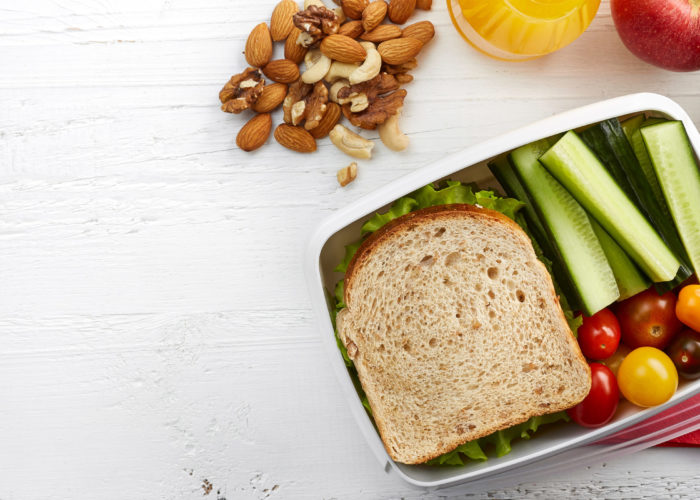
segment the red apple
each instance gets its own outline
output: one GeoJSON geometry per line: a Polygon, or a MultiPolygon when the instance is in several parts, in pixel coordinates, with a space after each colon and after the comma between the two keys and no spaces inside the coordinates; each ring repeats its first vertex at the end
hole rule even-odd
{"type": "Polygon", "coordinates": [[[611,0],[612,17],[622,40],[629,50],[643,60],[660,67],[675,71],[692,71],[700,69],[700,0],[611,0]]]}

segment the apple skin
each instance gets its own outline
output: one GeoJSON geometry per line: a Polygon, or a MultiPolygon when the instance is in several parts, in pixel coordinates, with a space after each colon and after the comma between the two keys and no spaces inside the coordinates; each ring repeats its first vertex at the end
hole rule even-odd
{"type": "Polygon", "coordinates": [[[700,69],[700,0],[611,0],[611,11],[619,36],[628,49],[641,59],[651,64],[673,71],[694,71],[700,69]]]}

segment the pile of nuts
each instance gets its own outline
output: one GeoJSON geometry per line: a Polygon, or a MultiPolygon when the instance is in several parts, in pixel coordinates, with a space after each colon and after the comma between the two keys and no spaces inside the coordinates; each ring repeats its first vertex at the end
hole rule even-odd
{"type": "MultiPolygon", "coordinates": [[[[370,130],[378,129],[380,139],[390,149],[400,151],[408,147],[408,139],[400,130],[398,122],[406,92],[400,85],[410,82],[413,78],[408,72],[417,66],[416,55],[434,37],[434,26],[427,20],[401,28],[417,7],[429,11],[432,0],[337,0],[341,7],[329,9],[319,0],[306,0],[302,12],[294,0],[281,0],[274,9],[269,25],[261,23],[252,30],[247,40],[244,55],[250,67],[231,77],[219,94],[223,111],[237,114],[249,109],[256,113],[239,131],[235,142],[243,151],[253,151],[265,143],[272,129],[271,111],[282,105],[284,122],[275,128],[274,137],[281,145],[297,152],[308,153],[316,150],[316,140],[328,135],[333,144],[350,156],[362,159],[370,159],[375,144],[338,123],[343,116],[354,126],[370,130]],[[273,42],[284,41],[284,59],[272,60],[273,42]],[[303,60],[305,67],[302,73],[299,66],[303,60]],[[383,23],[387,19],[396,24],[383,23]],[[274,82],[267,84],[264,77],[274,82]]],[[[357,165],[343,174],[343,186],[355,178],[357,165]]]]}

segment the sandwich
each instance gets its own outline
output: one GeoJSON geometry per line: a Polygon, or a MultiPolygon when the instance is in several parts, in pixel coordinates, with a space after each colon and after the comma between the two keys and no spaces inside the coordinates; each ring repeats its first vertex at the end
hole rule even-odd
{"type": "Polygon", "coordinates": [[[407,199],[414,203],[399,200],[388,214],[378,215],[368,223],[373,232],[358,245],[351,246],[345,263],[340,266],[346,273],[341,283],[336,328],[339,341],[356,373],[386,450],[393,460],[407,464],[424,463],[460,449],[466,444],[505,429],[570,408],[583,400],[591,388],[590,370],[580,350],[559,301],[551,275],[538,257],[529,235],[513,220],[518,207],[486,190],[474,195],[470,187],[451,182],[443,191],[428,186],[407,199]]]}

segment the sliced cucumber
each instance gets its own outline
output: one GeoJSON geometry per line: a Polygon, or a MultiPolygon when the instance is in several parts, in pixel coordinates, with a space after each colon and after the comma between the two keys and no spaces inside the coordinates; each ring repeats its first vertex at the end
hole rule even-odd
{"type": "Polygon", "coordinates": [[[618,301],[628,298],[647,289],[650,283],[625,252],[601,226],[591,217],[590,219],[592,227],[599,241],[613,272],[620,294],[618,301]]]}
{"type": "Polygon", "coordinates": [[[655,282],[668,281],[674,278],[680,266],[679,262],[650,224],[620,188],[597,158],[574,131],[569,131],[556,144],[540,157],[540,160],[574,197],[606,230],[645,273],[655,282]]]}
{"type": "Polygon", "coordinates": [[[535,237],[548,258],[552,259],[551,244],[548,238],[546,230],[535,209],[532,201],[526,189],[522,184],[506,156],[502,156],[488,163],[488,167],[496,179],[501,185],[508,196],[519,200],[525,204],[522,210],[526,213],[528,227],[535,237]]]}
{"type": "MultiPolygon", "coordinates": [[[[534,206],[532,199],[518,177],[507,156],[502,156],[488,163],[489,168],[508,196],[522,201],[525,205],[518,215],[522,215],[524,219],[524,228],[533,241],[533,245],[551,264],[556,293],[563,297],[562,306],[566,303],[572,308],[582,309],[575,286],[570,277],[566,267],[559,257],[559,253],[554,246],[551,238],[534,206]]],[[[523,226],[522,221],[516,218],[516,222],[523,226]]],[[[549,145],[553,144],[552,140],[549,145]]]]}
{"type": "MultiPolygon", "coordinates": [[[[620,168],[628,180],[636,199],[638,207],[650,221],[668,247],[680,261],[681,265],[674,279],[660,284],[656,287],[663,292],[673,289],[693,274],[689,259],[671,216],[663,200],[663,208],[645,175],[642,174],[639,162],[617,119],[611,119],[600,123],[595,126],[601,130],[620,168]]],[[[655,175],[652,171],[655,180],[655,175]]]]}
{"type": "Polygon", "coordinates": [[[683,125],[681,121],[669,121],[641,128],[641,133],[670,210],[690,260],[696,273],[700,273],[700,169],[683,125]]]}
{"type": "Polygon", "coordinates": [[[617,158],[608,141],[605,133],[599,123],[581,132],[580,137],[587,146],[592,150],[615,180],[617,184],[632,201],[638,204],[635,193],[626,174],[617,158]]]}
{"type": "Polygon", "coordinates": [[[523,185],[526,189],[558,254],[557,258],[565,264],[568,274],[575,287],[581,307],[587,315],[591,315],[615,301],[620,296],[614,275],[584,209],[580,205],[538,161],[538,157],[549,148],[550,144],[546,139],[519,148],[511,153],[510,159],[523,185]]]}
{"type": "Polygon", "coordinates": [[[634,132],[639,129],[645,118],[644,114],[640,114],[627,119],[621,123],[623,130],[627,138],[631,141],[631,137],[634,132]]]}
{"type": "Polygon", "coordinates": [[[640,129],[634,131],[630,140],[634,153],[639,163],[642,172],[647,180],[658,203],[664,213],[670,217],[670,213],[662,190],[645,146],[640,129]]]}

